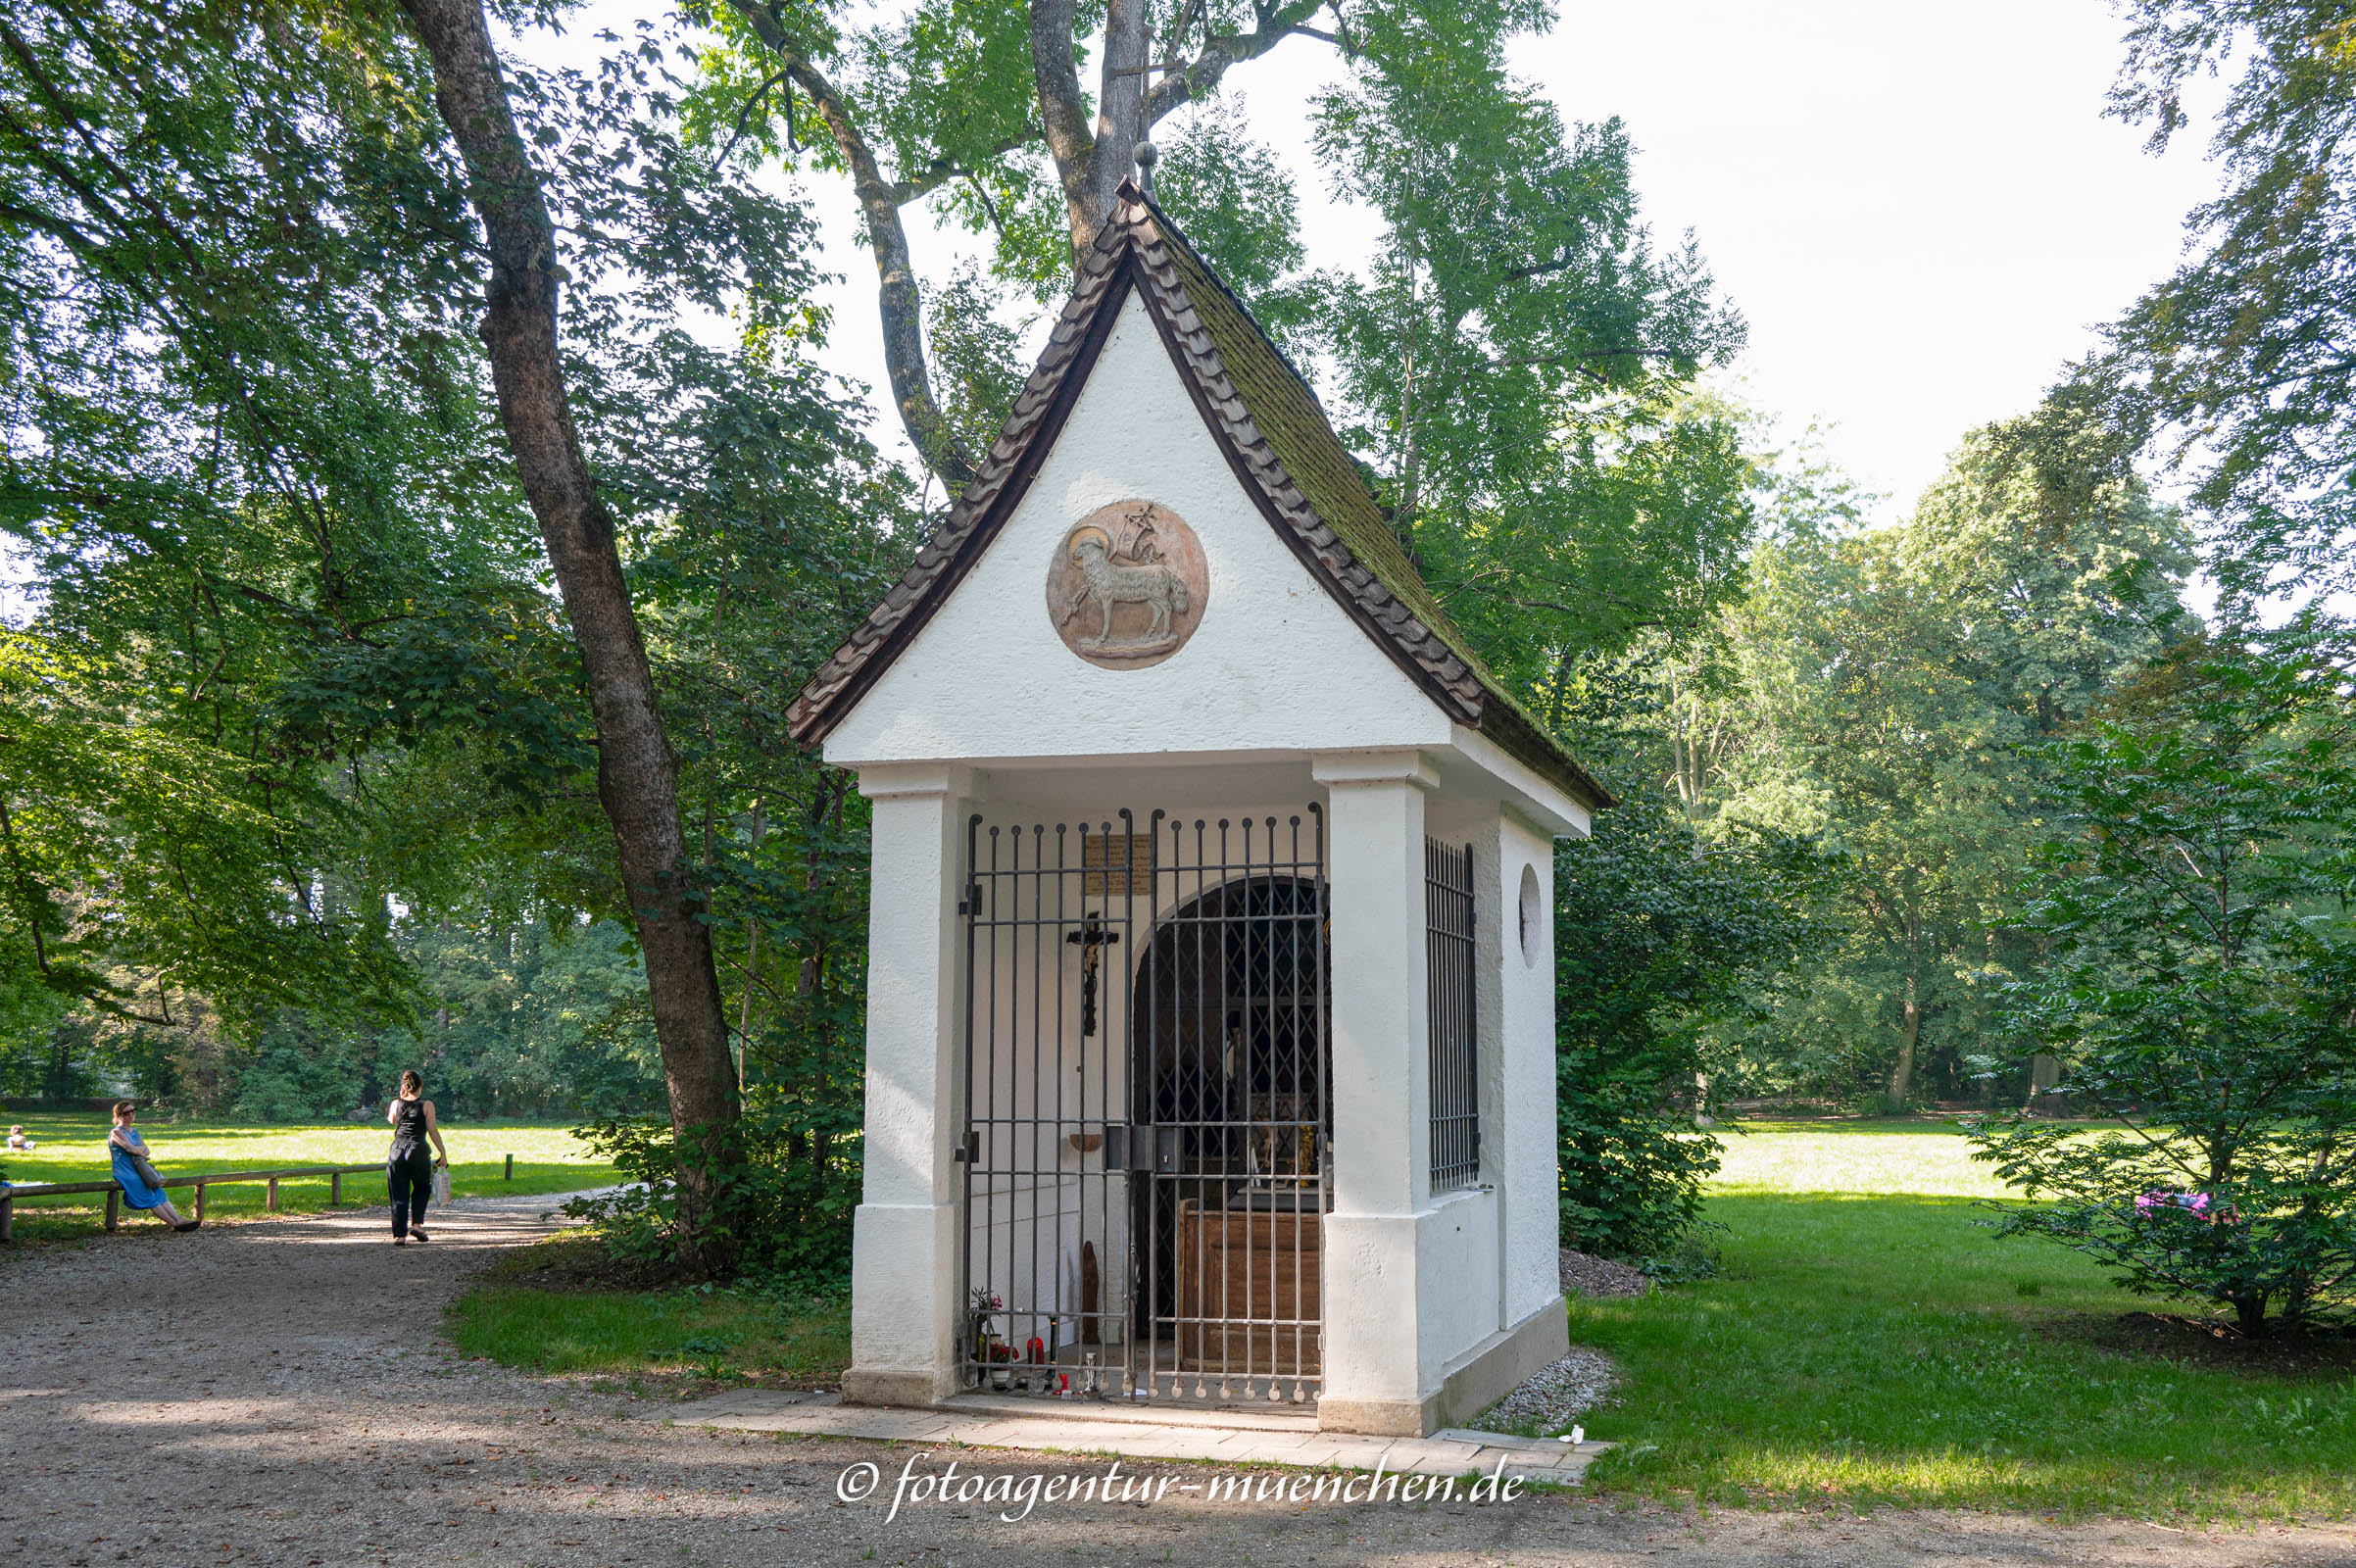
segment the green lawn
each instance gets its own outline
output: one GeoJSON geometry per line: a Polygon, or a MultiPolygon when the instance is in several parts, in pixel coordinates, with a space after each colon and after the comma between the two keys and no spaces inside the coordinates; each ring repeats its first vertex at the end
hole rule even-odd
{"type": "MultiPolygon", "coordinates": [[[[163,1176],[303,1165],[382,1162],[391,1133],[382,1123],[303,1126],[204,1122],[146,1122],[139,1126],[163,1176]]],[[[559,1192],[603,1185],[615,1179],[612,1166],[594,1158],[566,1127],[535,1122],[442,1123],[456,1197],[559,1192]],[[515,1155],[514,1181],[502,1179],[506,1155],[515,1155]]],[[[18,1184],[107,1180],[111,1171],[105,1142],[111,1119],[102,1114],[46,1114],[0,1112],[0,1129],[20,1122],[40,1147],[30,1152],[0,1151],[8,1181],[18,1184]]],[[[15,1234],[20,1242],[60,1241],[95,1234],[103,1226],[104,1194],[20,1200],[15,1206],[15,1234]]],[[[256,1182],[208,1189],[207,1220],[256,1218],[264,1213],[265,1186],[256,1182]]],[[[327,1177],[280,1183],[281,1211],[309,1212],[327,1206],[327,1177]]],[[[347,1204],[385,1201],[382,1178],[347,1175],[342,1188],[347,1204]]],[[[172,1188],[173,1202],[186,1207],[193,1194],[172,1188]]],[[[130,1216],[126,1225],[153,1224],[145,1216],[130,1216]]]]}
{"type": "Polygon", "coordinates": [[[2072,1330],[2153,1305],[2126,1296],[2090,1265],[2046,1243],[1994,1240],[1973,1199],[2001,1194],[1953,1129],[1917,1124],[1756,1123],[1730,1137],[1708,1216],[1725,1227],[1725,1277],[1650,1298],[1572,1303],[1571,1339],[1612,1354],[1625,1377],[1617,1403],[1585,1419],[1590,1435],[1623,1444],[1593,1475],[1596,1489],[1727,1502],[1837,1496],[1847,1501],[2195,1517],[2345,1516],[2356,1512],[2356,1381],[2345,1370],[2303,1377],[2257,1376],[2099,1348],[2072,1330]]]}
{"type": "MultiPolygon", "coordinates": [[[[1582,1417],[1590,1435],[1621,1444],[1590,1476],[1592,1491],[1726,1504],[1796,1502],[1943,1506],[2194,1520],[2356,1516],[2356,1379],[2345,1370],[2300,1377],[2251,1375],[2097,1348],[2087,1331],[2152,1304],[2124,1295],[2088,1264],[2047,1244],[1994,1240],[1975,1200],[2003,1196],[1952,1127],[1916,1123],[1767,1123],[1731,1131],[1708,1215],[1725,1229],[1723,1277],[1645,1298],[1572,1302],[1571,1341],[1609,1352],[1623,1373],[1615,1403],[1582,1417]]],[[[453,1309],[450,1331],[467,1352],[547,1371],[701,1372],[815,1384],[833,1380],[849,1356],[844,1303],[777,1303],[727,1293],[555,1291],[523,1288],[522,1274],[584,1241],[565,1237],[527,1250],[453,1309]]]]}
{"type": "Polygon", "coordinates": [[[555,1237],[503,1258],[448,1314],[448,1333],[465,1352],[514,1366],[551,1373],[689,1374],[806,1386],[833,1386],[851,1360],[847,1298],[788,1299],[748,1290],[678,1288],[664,1290],[549,1289],[533,1282],[596,1260],[597,1243],[577,1234],[555,1237]]]}

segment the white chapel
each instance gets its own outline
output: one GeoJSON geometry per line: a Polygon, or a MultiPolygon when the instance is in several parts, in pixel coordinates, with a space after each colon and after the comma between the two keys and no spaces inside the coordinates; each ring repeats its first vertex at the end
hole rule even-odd
{"type": "Polygon", "coordinates": [[[921,1405],[981,1394],[1099,1404],[1310,1407],[1322,1429],[1417,1436],[1466,1421],[1567,1348],[1557,1263],[1552,846],[1611,800],[1490,676],[1418,577],[1310,389],[1165,216],[1129,184],[983,468],[897,585],[800,696],[791,727],[857,777],[873,809],[863,1200],[856,1214],[851,1401],[921,1405]]]}

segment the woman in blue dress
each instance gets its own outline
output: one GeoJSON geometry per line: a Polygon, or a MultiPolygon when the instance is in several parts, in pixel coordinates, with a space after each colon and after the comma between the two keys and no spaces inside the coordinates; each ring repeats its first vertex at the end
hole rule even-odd
{"type": "Polygon", "coordinates": [[[148,1179],[154,1174],[145,1144],[135,1125],[136,1103],[128,1100],[116,1102],[113,1113],[114,1125],[108,1139],[114,1178],[122,1188],[126,1203],[134,1209],[153,1211],[177,1232],[196,1231],[200,1222],[180,1216],[161,1188],[148,1179]]]}

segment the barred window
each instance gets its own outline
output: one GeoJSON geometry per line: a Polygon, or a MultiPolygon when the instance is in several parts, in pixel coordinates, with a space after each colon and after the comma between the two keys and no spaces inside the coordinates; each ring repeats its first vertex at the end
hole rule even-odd
{"type": "Polygon", "coordinates": [[[1475,909],[1472,879],[1472,850],[1426,839],[1426,872],[1428,1041],[1430,1071],[1430,1176],[1435,1194],[1477,1184],[1481,1173],[1475,962],[1475,909]]]}

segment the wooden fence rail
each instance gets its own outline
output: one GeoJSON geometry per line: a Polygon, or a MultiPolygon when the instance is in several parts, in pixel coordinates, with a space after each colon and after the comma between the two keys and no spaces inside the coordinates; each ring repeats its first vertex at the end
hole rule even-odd
{"type": "MultiPolygon", "coordinates": [[[[258,1181],[267,1182],[266,1212],[278,1211],[278,1183],[281,1179],[326,1175],[330,1179],[329,1208],[340,1205],[342,1176],[384,1171],[386,1165],[380,1160],[362,1164],[302,1166],[249,1171],[208,1172],[167,1177],[159,1185],[164,1189],[194,1187],[195,1197],[193,1217],[201,1222],[205,1216],[205,1191],[208,1186],[258,1181]]],[[[111,1180],[85,1182],[28,1184],[0,1189],[0,1244],[13,1242],[13,1212],[15,1200],[44,1196],[106,1193],[105,1230],[118,1230],[123,1193],[118,1183],[111,1180]]],[[[513,1180],[513,1154],[506,1157],[505,1179],[513,1180]]]]}

